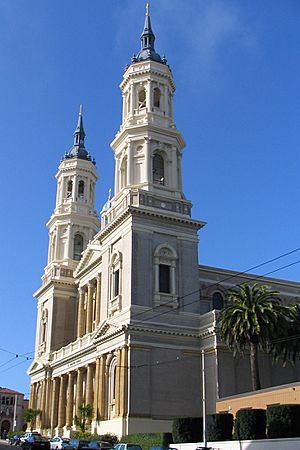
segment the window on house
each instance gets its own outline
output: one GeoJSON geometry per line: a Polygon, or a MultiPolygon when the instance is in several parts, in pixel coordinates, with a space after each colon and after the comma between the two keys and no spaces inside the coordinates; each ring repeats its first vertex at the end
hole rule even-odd
{"type": "Polygon", "coordinates": [[[154,107],[160,108],[160,101],[161,93],[159,88],[155,88],[153,92],[154,92],[154,96],[153,103],[154,107]]]}
{"type": "Polygon", "coordinates": [[[222,294],[219,292],[215,292],[212,297],[213,309],[221,310],[223,308],[224,304],[224,300],[222,294]]]}
{"type": "Polygon", "coordinates": [[[138,108],[141,109],[146,107],[146,93],[145,89],[143,89],[139,91],[138,98],[138,108]]]}
{"type": "Polygon", "coordinates": [[[165,184],[164,167],[164,160],[162,156],[157,154],[155,154],[153,160],[153,182],[156,184],[160,184],[164,185],[165,184]]]}
{"type": "Polygon", "coordinates": [[[170,266],[168,265],[163,264],[159,264],[159,292],[165,293],[169,293],[171,292],[170,285],[170,266]]]}
{"type": "Polygon", "coordinates": [[[82,199],[84,195],[84,181],[80,180],[78,186],[78,194],[79,198],[81,198],[82,199]]]}
{"type": "Polygon", "coordinates": [[[73,185],[73,183],[70,179],[67,183],[67,198],[68,198],[72,197],[73,185]]]}
{"type": "Polygon", "coordinates": [[[81,255],[83,250],[83,239],[82,235],[78,234],[77,233],[74,237],[74,246],[73,259],[78,261],[81,259],[81,255]]]}
{"type": "Polygon", "coordinates": [[[119,269],[114,272],[114,287],[113,285],[114,293],[114,297],[118,296],[119,294],[119,287],[120,277],[120,273],[119,269]]]}

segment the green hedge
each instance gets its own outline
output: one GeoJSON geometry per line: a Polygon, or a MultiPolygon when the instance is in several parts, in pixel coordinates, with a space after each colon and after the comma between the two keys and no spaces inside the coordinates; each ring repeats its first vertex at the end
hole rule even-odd
{"type": "Polygon", "coordinates": [[[207,416],[207,441],[219,441],[230,440],[232,439],[233,425],[233,415],[228,413],[222,414],[215,414],[207,416]]]}
{"type": "Polygon", "coordinates": [[[234,439],[245,440],[266,439],[266,411],[263,409],[246,409],[237,411],[235,423],[234,439]]]}
{"type": "Polygon", "coordinates": [[[268,438],[300,437],[300,404],[292,404],[290,405],[275,405],[267,407],[266,418],[267,416],[267,430],[268,438]]]}
{"type": "Polygon", "coordinates": [[[173,438],[174,443],[181,443],[198,442],[202,441],[203,431],[202,429],[203,425],[202,417],[198,417],[194,418],[190,417],[183,418],[177,418],[173,420],[172,432],[173,438]]]}
{"type": "Polygon", "coordinates": [[[128,443],[132,443],[139,444],[143,450],[148,450],[152,447],[157,447],[159,446],[164,448],[168,448],[169,444],[173,444],[172,433],[145,433],[143,434],[135,434],[124,436],[122,436],[120,442],[128,443]]]}
{"type": "Polygon", "coordinates": [[[95,440],[101,440],[109,442],[114,446],[115,445],[119,442],[118,439],[117,435],[116,435],[112,433],[107,433],[103,435],[94,434],[89,432],[83,432],[79,431],[72,434],[72,438],[82,439],[95,440]]]}

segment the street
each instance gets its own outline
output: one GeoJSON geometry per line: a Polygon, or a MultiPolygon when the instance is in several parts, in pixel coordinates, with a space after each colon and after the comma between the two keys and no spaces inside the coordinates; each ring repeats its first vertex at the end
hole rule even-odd
{"type": "Polygon", "coordinates": [[[2,440],[0,440],[0,450],[7,450],[11,447],[10,446],[6,441],[2,440]]]}

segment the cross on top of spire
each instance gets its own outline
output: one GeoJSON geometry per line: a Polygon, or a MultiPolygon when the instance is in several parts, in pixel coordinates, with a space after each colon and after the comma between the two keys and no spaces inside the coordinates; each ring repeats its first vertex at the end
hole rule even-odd
{"type": "Polygon", "coordinates": [[[132,60],[133,64],[135,62],[147,60],[151,60],[166,64],[166,59],[161,57],[155,50],[154,45],[155,40],[155,36],[152,30],[149,10],[151,5],[147,1],[146,6],[146,14],[144,28],[141,37],[141,49],[138,54],[133,56],[132,60]]]}
{"type": "Polygon", "coordinates": [[[92,160],[90,153],[86,150],[85,145],[85,133],[83,125],[83,107],[81,103],[80,106],[78,119],[77,126],[74,132],[74,140],[73,145],[69,152],[66,152],[63,159],[76,158],[92,161],[95,165],[95,159],[92,160]]]}

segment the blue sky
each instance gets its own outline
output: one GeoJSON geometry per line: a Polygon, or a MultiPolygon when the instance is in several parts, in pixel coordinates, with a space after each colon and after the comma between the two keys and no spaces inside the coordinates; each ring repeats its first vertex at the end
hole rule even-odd
{"type": "MultiPolygon", "coordinates": [[[[192,217],[209,222],[200,234],[199,255],[201,264],[243,270],[300,246],[299,232],[300,98],[300,4],[298,0],[230,0],[152,0],[151,5],[151,19],[156,38],[156,49],[161,55],[165,54],[172,69],[177,87],[175,98],[175,120],[187,143],[183,161],[184,192],[194,205],[192,217]]],[[[144,22],[145,0],[55,0],[41,2],[34,0],[0,0],[0,43],[1,61],[0,82],[1,100],[0,117],[2,184],[0,232],[4,249],[1,261],[0,385],[29,393],[29,382],[26,372],[29,362],[18,353],[33,356],[36,313],[36,302],[31,295],[39,286],[47,256],[48,239],[46,225],[54,207],[56,186],[55,175],[61,157],[71,146],[80,103],[83,103],[87,147],[96,159],[99,178],[96,202],[98,212],[107,198],[108,189],[113,186],[113,155],[109,145],[120,125],[121,111],[121,96],[118,86],[122,78],[123,68],[139,48],[139,38],[144,22]]],[[[300,251],[260,269],[261,274],[299,260],[300,251]]],[[[277,277],[300,281],[300,263],[276,273],[277,277]]]]}

